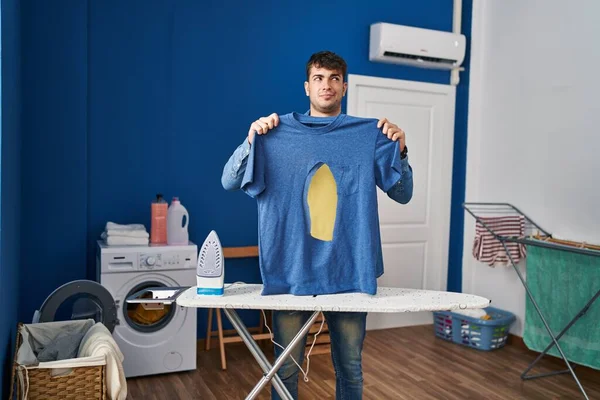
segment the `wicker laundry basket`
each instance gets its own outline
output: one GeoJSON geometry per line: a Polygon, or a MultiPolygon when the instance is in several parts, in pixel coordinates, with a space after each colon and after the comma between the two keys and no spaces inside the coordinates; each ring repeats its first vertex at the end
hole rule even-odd
{"type": "Polygon", "coordinates": [[[76,400],[107,399],[107,393],[105,377],[105,365],[95,365],[69,368],[67,372],[53,377],[53,368],[40,368],[32,366],[20,365],[17,361],[17,354],[23,339],[20,332],[23,324],[19,323],[17,331],[16,345],[12,371],[10,396],[12,400],[15,387],[16,385],[17,399],[39,400],[62,399],[76,400]],[[18,373],[19,368],[24,378],[25,394],[19,382],[18,373]]]}

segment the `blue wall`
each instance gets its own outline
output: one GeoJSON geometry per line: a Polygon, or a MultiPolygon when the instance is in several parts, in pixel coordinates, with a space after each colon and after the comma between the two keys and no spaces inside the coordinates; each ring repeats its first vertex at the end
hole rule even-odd
{"type": "Polygon", "coordinates": [[[464,239],[464,212],[462,205],[465,200],[467,141],[469,85],[470,79],[470,60],[471,40],[472,10],[473,1],[462,1],[462,9],[461,32],[467,37],[467,46],[465,59],[463,63],[467,71],[460,73],[460,83],[457,87],[456,96],[455,128],[452,184],[450,238],[449,249],[448,276],[447,291],[462,292],[462,263],[464,239]]]}
{"type": "Polygon", "coordinates": [[[21,260],[25,273],[20,276],[22,289],[20,317],[23,321],[31,321],[33,313],[53,290],[65,282],[86,277],[87,215],[88,204],[87,187],[87,77],[87,3],[82,1],[42,2],[36,1],[22,1],[22,85],[23,107],[22,198],[22,245],[21,260]],[[34,278],[39,284],[31,284],[34,278]]]}
{"type": "Polygon", "coordinates": [[[21,134],[20,120],[21,116],[20,63],[21,46],[20,41],[20,17],[19,2],[15,0],[3,0],[1,8],[1,108],[0,203],[0,304],[2,308],[0,315],[0,378],[0,399],[8,396],[17,319],[17,311],[19,298],[20,252],[20,226],[21,180],[20,176],[21,134]]]}
{"type": "MultiPolygon", "coordinates": [[[[452,27],[452,1],[436,0],[400,3],[393,0],[375,0],[349,8],[347,2],[253,2],[251,7],[240,1],[229,4],[213,1],[155,1],[41,2],[23,1],[23,90],[24,104],[23,139],[29,143],[22,153],[23,203],[22,264],[28,275],[22,275],[21,315],[27,319],[53,289],[72,279],[94,276],[95,241],[107,220],[123,223],[141,222],[149,226],[149,205],[156,192],[179,197],[190,212],[190,239],[200,244],[211,229],[217,230],[225,247],[256,244],[256,203],[244,194],[224,191],[219,183],[222,169],[233,149],[243,141],[252,120],[272,112],[305,111],[308,105],[303,89],[305,62],[313,52],[327,48],[341,54],[349,64],[349,73],[448,84],[449,73],[368,62],[369,24],[381,21],[449,31],[452,27]],[[29,276],[36,276],[41,283],[32,285],[29,276]]],[[[227,264],[227,281],[257,282],[260,277],[256,260],[227,264]]],[[[204,337],[205,312],[200,311],[199,336],[204,337]]],[[[457,136],[466,136],[466,124],[457,123],[457,136]]],[[[456,110],[466,110],[464,95],[456,110]]]]}

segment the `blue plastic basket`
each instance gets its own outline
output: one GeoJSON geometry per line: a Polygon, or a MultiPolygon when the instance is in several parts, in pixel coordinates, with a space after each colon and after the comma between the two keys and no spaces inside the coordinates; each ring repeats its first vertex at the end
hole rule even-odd
{"type": "Polygon", "coordinates": [[[492,318],[485,320],[471,317],[449,311],[434,312],[434,325],[435,335],[442,339],[480,350],[490,351],[504,347],[508,337],[510,325],[514,322],[516,318],[512,313],[492,307],[488,307],[483,309],[492,318]]]}

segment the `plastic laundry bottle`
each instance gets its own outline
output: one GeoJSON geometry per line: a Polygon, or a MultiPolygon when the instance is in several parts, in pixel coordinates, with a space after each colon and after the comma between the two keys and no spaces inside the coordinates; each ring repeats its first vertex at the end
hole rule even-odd
{"type": "Polygon", "coordinates": [[[155,199],[151,205],[151,218],[150,241],[153,244],[167,244],[167,219],[168,205],[161,194],[157,194],[155,199]]]}
{"type": "Polygon", "coordinates": [[[187,245],[189,240],[188,227],[189,219],[189,215],[187,210],[179,201],[178,197],[173,197],[172,201],[168,209],[167,216],[167,241],[169,245],[187,245]]]}

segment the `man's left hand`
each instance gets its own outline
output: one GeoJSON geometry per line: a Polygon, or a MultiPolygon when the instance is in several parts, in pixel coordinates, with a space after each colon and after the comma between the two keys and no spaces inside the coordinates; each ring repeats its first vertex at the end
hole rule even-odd
{"type": "Polygon", "coordinates": [[[399,141],[400,147],[400,151],[404,150],[406,143],[405,132],[396,125],[388,121],[386,117],[378,121],[377,127],[382,129],[383,134],[387,135],[387,137],[393,141],[399,141]]]}

